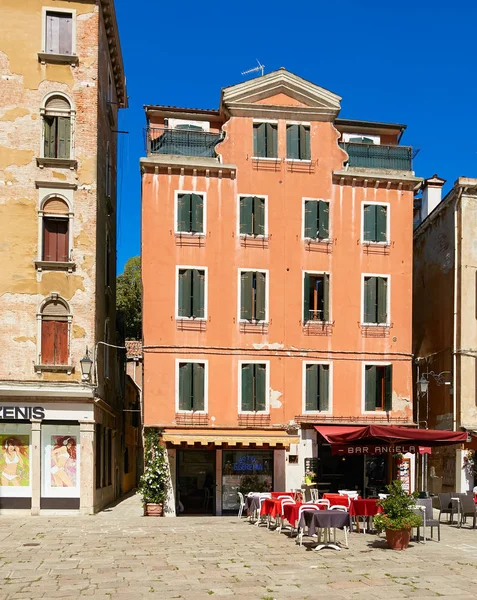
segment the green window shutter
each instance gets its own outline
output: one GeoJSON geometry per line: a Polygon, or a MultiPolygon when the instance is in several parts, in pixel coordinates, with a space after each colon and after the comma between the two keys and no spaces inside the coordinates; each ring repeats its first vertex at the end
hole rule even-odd
{"type": "Polygon", "coordinates": [[[254,124],[254,156],[259,157],[266,157],[266,123],[254,124]]]}
{"type": "Polygon", "coordinates": [[[310,320],[310,276],[307,272],[304,275],[304,294],[303,299],[304,297],[303,310],[303,321],[306,322],[310,320]]]}
{"type": "Polygon", "coordinates": [[[318,201],[305,201],[305,238],[309,238],[316,239],[318,232],[317,228],[318,216],[318,201]]]}
{"type": "Polygon", "coordinates": [[[70,158],[70,119],[63,117],[58,117],[57,121],[58,129],[58,158],[70,158]]]}
{"type": "Polygon", "coordinates": [[[364,323],[377,323],[377,277],[366,277],[364,284],[364,323]]]}
{"type": "Polygon", "coordinates": [[[205,314],[205,272],[194,269],[192,272],[192,316],[199,318],[204,318],[205,314]]]}
{"type": "Polygon", "coordinates": [[[377,296],[377,316],[376,323],[387,323],[387,278],[377,277],[377,296]]]}
{"type": "Polygon", "coordinates": [[[268,157],[273,157],[273,158],[277,157],[278,152],[277,149],[277,126],[273,124],[266,123],[266,152],[265,156],[268,157]]]}
{"type": "Polygon", "coordinates": [[[319,365],[319,411],[327,411],[329,407],[329,365],[319,365]]]}
{"type": "Polygon", "coordinates": [[[254,364],[255,378],[255,404],[254,411],[266,411],[266,364],[254,364]]]}
{"type": "Polygon", "coordinates": [[[376,242],[376,205],[364,205],[364,227],[363,231],[364,237],[364,241],[369,241],[376,242]]]}
{"type": "Polygon", "coordinates": [[[179,368],[179,410],[192,410],[192,363],[180,363],[179,368]]]}
{"type": "Polygon", "coordinates": [[[299,125],[288,125],[286,130],[287,134],[287,159],[300,159],[299,136],[299,125]]]}
{"type": "Polygon", "coordinates": [[[319,409],[318,398],[318,365],[314,364],[306,365],[306,411],[315,411],[319,409]]]}
{"type": "Polygon", "coordinates": [[[265,321],[266,317],[266,308],[265,304],[266,300],[266,274],[261,272],[256,272],[256,294],[255,319],[261,321],[265,321]]]}
{"type": "Polygon", "coordinates": [[[384,407],[387,412],[392,411],[392,365],[389,365],[384,368],[385,372],[384,376],[385,380],[385,392],[384,407]]]}
{"type": "Polygon", "coordinates": [[[188,268],[183,270],[179,270],[178,295],[178,315],[181,317],[192,317],[191,310],[192,276],[192,271],[188,268]]]}
{"type": "Polygon", "coordinates": [[[365,411],[375,411],[376,407],[376,395],[377,389],[376,382],[377,374],[376,370],[376,366],[372,365],[365,365],[365,411]]]}
{"type": "Polygon", "coordinates": [[[329,239],[329,203],[324,201],[320,201],[317,203],[318,207],[318,237],[321,239],[329,239]]]}
{"type": "Polygon", "coordinates": [[[252,294],[253,276],[253,272],[241,272],[241,312],[240,317],[241,319],[250,320],[252,319],[252,294]]]}
{"type": "Polygon", "coordinates": [[[241,380],[242,384],[241,395],[241,411],[253,411],[253,381],[254,377],[253,368],[254,364],[243,364],[241,368],[241,380]]]}
{"type": "Polygon", "coordinates": [[[253,213],[253,197],[240,197],[240,234],[252,235],[253,231],[252,217],[253,213]]]}
{"type": "Polygon", "coordinates": [[[192,398],[192,409],[196,411],[203,411],[205,406],[204,402],[205,372],[205,365],[200,363],[191,363],[193,375],[192,376],[192,387],[193,391],[192,398]]]}
{"type": "Polygon", "coordinates": [[[387,206],[376,206],[376,242],[387,242],[387,206]]]}
{"type": "Polygon", "coordinates": [[[47,158],[56,158],[56,133],[57,119],[54,117],[44,117],[44,156],[47,158]]]}
{"type": "Polygon", "coordinates": [[[327,322],[329,321],[329,275],[325,274],[323,277],[323,320],[327,322]]]}
{"type": "Polygon", "coordinates": [[[306,126],[300,125],[299,128],[299,155],[300,159],[305,160],[310,160],[311,155],[310,148],[310,128],[306,126]]]}
{"type": "Polygon", "coordinates": [[[191,208],[190,212],[191,216],[191,226],[190,231],[196,233],[204,233],[203,218],[203,212],[204,206],[203,201],[203,197],[197,194],[191,194],[191,208]]]}
{"type": "Polygon", "coordinates": [[[177,231],[182,232],[191,232],[191,221],[190,217],[191,211],[191,194],[182,194],[178,195],[177,206],[177,231]]]}
{"type": "Polygon", "coordinates": [[[253,199],[253,235],[265,235],[265,201],[263,198],[255,197],[253,199]]]}

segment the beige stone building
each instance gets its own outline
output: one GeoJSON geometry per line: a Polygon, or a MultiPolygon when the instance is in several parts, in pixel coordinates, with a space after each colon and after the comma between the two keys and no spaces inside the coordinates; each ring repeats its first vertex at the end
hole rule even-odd
{"type": "Polygon", "coordinates": [[[116,344],[115,286],[117,111],[127,105],[124,73],[113,0],[2,0],[0,28],[0,257],[2,265],[0,286],[0,510],[31,510],[32,514],[49,509],[77,509],[87,513],[98,510],[119,495],[121,486],[123,382],[120,375],[121,351],[110,346],[116,344]],[[93,365],[89,376],[82,373],[89,365],[80,361],[88,353],[93,365]]]}
{"type": "Polygon", "coordinates": [[[477,433],[477,407],[476,402],[477,368],[477,247],[475,239],[477,228],[477,179],[460,177],[442,201],[441,190],[445,181],[435,175],[424,182],[422,198],[417,209],[414,239],[413,316],[413,351],[416,358],[416,378],[428,381],[427,391],[416,389],[416,422],[431,429],[468,430],[471,441],[462,447],[434,448],[428,460],[427,479],[428,489],[433,493],[470,490],[473,485],[472,469],[463,468],[467,451],[477,449],[477,439],[471,435],[477,433]]]}

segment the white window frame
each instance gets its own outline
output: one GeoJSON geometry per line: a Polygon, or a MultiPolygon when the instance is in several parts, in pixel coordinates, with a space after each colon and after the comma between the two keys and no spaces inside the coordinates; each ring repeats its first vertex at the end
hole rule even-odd
{"type": "Polygon", "coordinates": [[[302,241],[310,241],[316,243],[326,243],[332,240],[332,236],[331,233],[332,229],[331,206],[331,200],[323,198],[307,197],[302,197],[302,214],[301,233],[301,237],[302,241]],[[305,204],[309,201],[321,202],[320,201],[328,203],[329,209],[329,233],[328,238],[322,238],[324,239],[305,237],[305,204]]]}
{"type": "Polygon", "coordinates": [[[65,117],[70,117],[70,155],[68,159],[52,159],[58,161],[71,161],[75,160],[75,132],[76,110],[73,100],[66,93],[59,91],[55,91],[47,94],[43,98],[40,106],[41,126],[40,149],[39,158],[47,158],[44,156],[45,136],[44,117],[48,115],[46,106],[48,101],[51,97],[58,96],[62,97],[69,103],[70,107],[69,111],[65,111],[65,117]]]}
{"type": "Polygon", "coordinates": [[[270,286],[269,277],[269,270],[252,267],[246,268],[238,268],[237,283],[238,283],[237,294],[238,301],[237,312],[237,322],[242,323],[261,325],[269,323],[269,284],[270,286]],[[241,319],[241,273],[250,271],[255,272],[260,272],[266,274],[265,299],[265,319],[262,321],[250,321],[246,319],[241,319]]]}
{"type": "Polygon", "coordinates": [[[276,119],[257,118],[252,118],[252,160],[263,161],[280,162],[282,159],[278,157],[279,149],[279,141],[278,137],[279,133],[279,121],[276,119]],[[253,125],[262,123],[267,123],[277,125],[277,157],[259,157],[255,156],[253,152],[254,146],[254,142],[253,125]]]}
{"type": "Polygon", "coordinates": [[[202,128],[203,132],[210,132],[210,122],[208,121],[186,119],[172,118],[167,118],[167,128],[174,129],[179,125],[191,125],[198,126],[202,128]]]}
{"type": "Polygon", "coordinates": [[[390,246],[391,232],[391,225],[390,227],[391,219],[390,220],[391,212],[391,204],[387,202],[370,201],[364,200],[361,204],[361,224],[360,237],[362,245],[386,246],[390,246]],[[387,208],[386,237],[386,241],[382,242],[377,242],[364,239],[364,212],[365,206],[370,206],[368,205],[383,206],[387,208]]]}
{"type": "Polygon", "coordinates": [[[378,327],[389,326],[391,322],[391,274],[375,273],[362,273],[361,278],[361,325],[364,325],[368,327],[378,327]],[[387,318],[386,323],[369,323],[364,320],[364,282],[366,277],[380,277],[388,279],[387,294],[386,310],[387,318]]]}
{"type": "Polygon", "coordinates": [[[238,415],[270,414],[270,360],[238,360],[238,415]],[[266,387],[265,394],[266,406],[264,411],[243,411],[241,403],[242,401],[242,379],[241,375],[242,371],[242,366],[248,364],[266,364],[266,387]]]}
{"type": "Polygon", "coordinates": [[[203,266],[191,265],[176,265],[175,274],[175,320],[196,321],[207,321],[208,317],[208,267],[203,266]],[[204,317],[191,317],[179,316],[179,309],[178,305],[179,295],[179,271],[184,269],[194,269],[204,271],[205,277],[204,306],[204,317]]]}
{"type": "Polygon", "coordinates": [[[316,414],[331,415],[333,411],[333,362],[329,361],[307,360],[302,362],[302,414],[316,414]],[[310,410],[306,410],[306,365],[329,365],[329,386],[328,390],[329,394],[328,401],[328,411],[310,410]]]}
{"type": "MultiPolygon", "coordinates": [[[[38,307],[36,316],[37,318],[37,359],[36,364],[43,370],[53,370],[58,367],[62,368],[72,367],[72,351],[71,347],[72,337],[72,322],[73,316],[70,305],[61,295],[56,292],[51,292],[48,296],[43,299],[38,307]],[[68,359],[66,365],[43,365],[41,361],[42,335],[42,320],[43,310],[46,304],[52,300],[56,301],[60,300],[67,310],[68,334],[68,359]]],[[[68,370],[69,375],[72,371],[68,370]]]]}
{"type": "Polygon", "coordinates": [[[342,140],[345,144],[346,143],[350,142],[350,139],[356,137],[364,137],[368,138],[372,140],[374,145],[381,145],[381,137],[380,135],[376,135],[364,133],[363,132],[357,133],[351,133],[347,132],[342,134],[342,140]]]}
{"type": "Polygon", "coordinates": [[[237,232],[237,236],[243,239],[245,238],[258,239],[264,239],[268,238],[268,195],[264,194],[251,193],[249,194],[245,193],[237,194],[237,217],[236,222],[237,232]],[[257,197],[265,201],[264,219],[264,235],[242,234],[240,232],[240,199],[244,197],[249,197],[252,196],[257,197]]]}
{"type": "Polygon", "coordinates": [[[208,375],[209,361],[202,359],[192,359],[188,357],[183,358],[176,358],[175,363],[175,412],[182,414],[208,414],[208,375]],[[189,363],[204,364],[204,410],[200,411],[188,410],[179,410],[179,365],[182,363],[189,363]]]}
{"type": "MultiPolygon", "coordinates": [[[[392,361],[363,361],[361,368],[361,414],[386,414],[387,411],[383,407],[383,410],[365,411],[365,385],[366,384],[365,377],[365,370],[366,366],[379,366],[384,367],[393,365],[392,361]]],[[[393,370],[393,378],[394,376],[394,368],[393,370]]]]}
{"type": "MultiPolygon", "coordinates": [[[[324,324],[328,324],[333,322],[332,317],[332,304],[331,300],[332,296],[332,279],[330,271],[317,271],[313,270],[303,269],[302,271],[301,288],[301,310],[303,315],[304,299],[304,278],[306,273],[310,275],[328,275],[329,281],[329,296],[328,300],[329,308],[329,317],[327,321],[321,321],[317,322],[313,321],[307,321],[304,323],[306,327],[311,324],[318,324],[322,323],[324,324]]],[[[310,361],[311,364],[314,361],[310,361]]]]}
{"type": "MultiPolygon", "coordinates": [[[[310,129],[310,157],[311,155],[311,122],[291,121],[286,120],[285,125],[285,147],[286,145],[286,134],[288,125],[301,125],[310,129]]],[[[312,162],[311,158],[309,159],[301,159],[285,158],[285,162],[291,162],[295,163],[297,162],[307,164],[311,164],[312,162]]],[[[287,152],[287,148],[285,148],[286,152],[287,152]]]]}
{"type": "Polygon", "coordinates": [[[207,192],[192,190],[174,190],[174,231],[175,235],[181,236],[202,237],[206,237],[207,225],[207,192]],[[178,199],[179,195],[183,195],[185,194],[194,194],[202,196],[203,200],[203,232],[199,233],[178,231],[178,199]]]}
{"type": "MultiPolygon", "coordinates": [[[[42,9],[42,53],[49,54],[53,54],[47,52],[46,37],[46,18],[48,12],[62,13],[71,15],[72,19],[72,56],[75,56],[77,50],[76,45],[76,25],[77,11],[73,9],[68,8],[68,9],[56,7],[44,7],[42,9]]],[[[71,56],[69,55],[63,55],[66,56],[71,56]]]]}

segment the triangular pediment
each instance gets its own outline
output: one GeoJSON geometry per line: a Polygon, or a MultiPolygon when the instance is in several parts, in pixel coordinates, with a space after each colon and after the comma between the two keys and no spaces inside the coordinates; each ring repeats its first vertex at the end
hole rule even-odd
{"type": "Polygon", "coordinates": [[[222,109],[232,115],[283,118],[303,116],[313,120],[331,120],[337,116],[340,110],[340,97],[333,93],[302,78],[282,68],[273,72],[224,89],[222,93],[222,109]]]}

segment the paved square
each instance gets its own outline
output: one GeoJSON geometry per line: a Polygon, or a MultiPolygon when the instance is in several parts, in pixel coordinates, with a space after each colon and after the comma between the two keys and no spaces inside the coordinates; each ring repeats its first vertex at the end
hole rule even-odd
{"type": "Polygon", "coordinates": [[[314,552],[296,545],[294,539],[231,517],[143,518],[138,497],[131,497],[110,510],[95,516],[0,517],[0,600],[55,598],[151,599],[156,598],[167,600],[177,598],[200,600],[207,598],[233,596],[249,600],[296,600],[321,598],[368,600],[378,599],[451,597],[455,600],[477,597],[477,533],[468,526],[460,530],[443,523],[441,542],[429,541],[425,544],[413,544],[405,553],[387,550],[383,538],[369,534],[351,534],[349,550],[314,552]]]}

